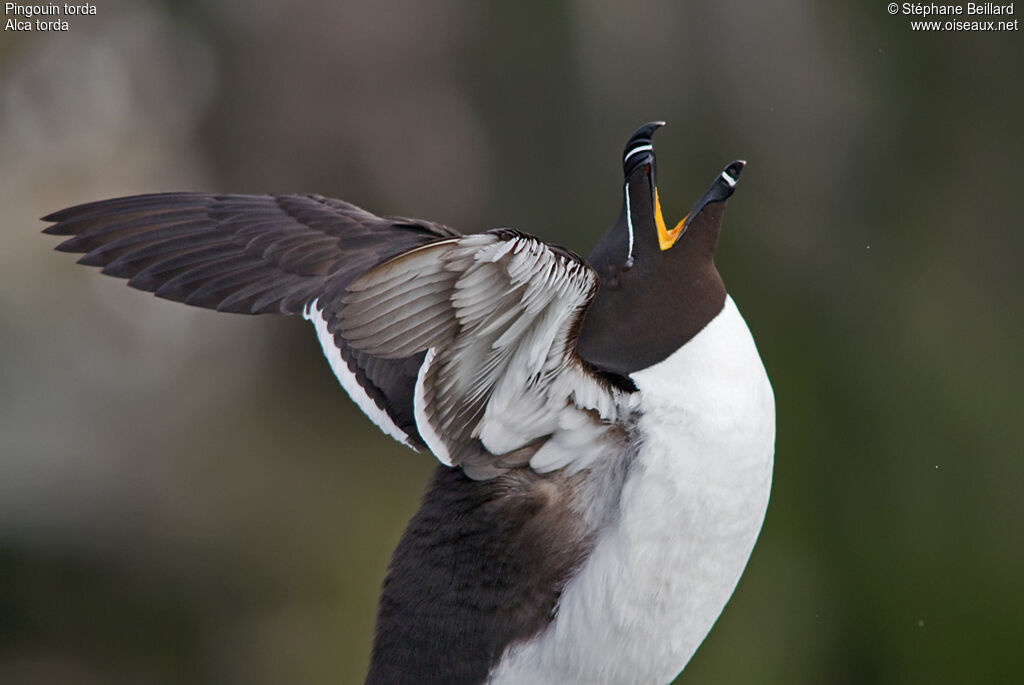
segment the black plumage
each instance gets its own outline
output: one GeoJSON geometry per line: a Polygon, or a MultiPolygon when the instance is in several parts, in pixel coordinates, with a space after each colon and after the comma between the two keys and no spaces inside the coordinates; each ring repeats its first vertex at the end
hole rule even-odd
{"type": "Polygon", "coordinates": [[[546,627],[555,613],[562,587],[584,558],[590,542],[587,531],[565,495],[574,485],[569,479],[557,483],[523,468],[487,481],[471,480],[460,470],[438,467],[420,508],[411,521],[391,561],[379,606],[374,646],[367,685],[390,685],[411,682],[427,685],[482,684],[509,645],[529,639],[546,627]]]}

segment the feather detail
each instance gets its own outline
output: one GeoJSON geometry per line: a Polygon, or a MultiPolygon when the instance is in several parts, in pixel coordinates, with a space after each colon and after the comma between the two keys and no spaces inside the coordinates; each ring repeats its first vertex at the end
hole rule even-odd
{"type": "Polygon", "coordinates": [[[414,406],[418,433],[442,463],[462,466],[472,478],[488,478],[527,462],[542,470],[584,466],[602,450],[585,448],[613,424],[626,393],[612,387],[586,369],[576,355],[572,335],[597,288],[597,275],[577,256],[515,231],[499,231],[440,241],[404,253],[367,272],[350,285],[337,314],[338,332],[354,348],[383,359],[427,353],[416,380],[414,406]]]}

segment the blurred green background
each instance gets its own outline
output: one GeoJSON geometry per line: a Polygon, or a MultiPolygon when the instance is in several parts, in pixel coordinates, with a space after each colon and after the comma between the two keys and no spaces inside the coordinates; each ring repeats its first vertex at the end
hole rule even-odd
{"type": "Polygon", "coordinates": [[[1010,683],[1024,679],[1024,449],[1022,335],[1024,56],[1020,32],[917,33],[882,2],[705,3],[588,1],[483,3],[467,0],[273,3],[268,0],[97,1],[97,16],[72,18],[68,33],[0,33],[0,683],[359,683],[367,664],[376,596],[391,552],[434,464],[378,433],[337,386],[309,326],[297,320],[220,315],[158,300],[56,254],[37,217],[78,202],[148,191],[316,192],[347,199],[378,213],[432,218],[468,232],[509,225],[586,252],[620,210],[620,147],[636,125],[656,118],[670,122],[657,136],[661,195],[668,219],[681,216],[724,163],[739,156],[750,161],[724,227],[718,265],[759,343],[779,401],[775,486],[763,534],[734,598],[679,683],[1010,683]]]}

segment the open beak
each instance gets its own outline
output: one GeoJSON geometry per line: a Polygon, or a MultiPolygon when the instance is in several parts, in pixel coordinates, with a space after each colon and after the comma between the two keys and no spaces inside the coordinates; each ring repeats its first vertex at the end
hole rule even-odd
{"type": "Polygon", "coordinates": [[[655,188],[655,219],[658,231],[659,243],[662,250],[668,250],[686,230],[690,224],[708,204],[725,200],[732,195],[739,176],[746,163],[744,160],[735,160],[726,166],[724,170],[720,173],[693,207],[673,229],[667,229],[663,217],[657,192],[655,188]]]}

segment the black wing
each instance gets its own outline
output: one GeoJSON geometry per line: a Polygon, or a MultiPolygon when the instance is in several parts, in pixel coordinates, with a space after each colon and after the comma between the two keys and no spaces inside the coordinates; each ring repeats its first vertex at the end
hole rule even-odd
{"type": "MultiPolygon", "coordinates": [[[[416,220],[381,218],[347,202],[314,195],[222,195],[202,193],[166,193],[127,197],[79,205],[47,215],[43,220],[54,222],[44,233],[74,236],[57,246],[58,250],[85,254],[78,263],[101,267],[104,274],[128,279],[128,285],[168,299],[215,310],[251,314],[272,313],[308,315],[312,302],[325,312],[337,312],[349,283],[373,267],[401,253],[429,242],[460,235],[444,225],[416,220]]],[[[323,322],[349,375],[331,359],[336,373],[355,401],[387,432],[417,448],[423,446],[413,416],[412,395],[422,354],[410,359],[380,359],[351,348],[343,337],[335,333],[336,323],[329,318],[323,322]],[[375,416],[369,400],[384,416],[375,416]]]]}

